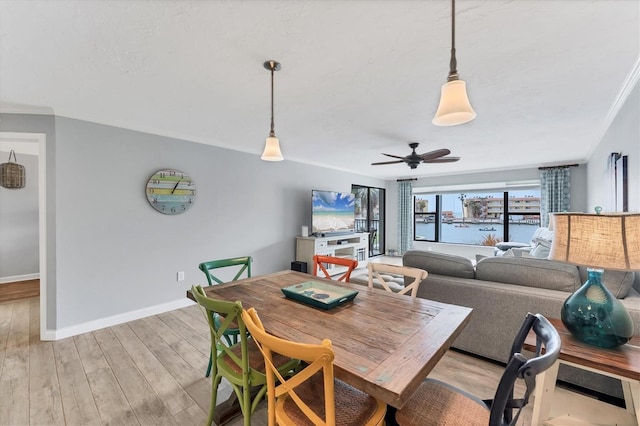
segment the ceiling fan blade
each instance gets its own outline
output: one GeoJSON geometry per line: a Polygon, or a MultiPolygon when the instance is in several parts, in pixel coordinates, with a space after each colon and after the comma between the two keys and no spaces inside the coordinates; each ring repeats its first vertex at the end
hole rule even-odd
{"type": "Polygon", "coordinates": [[[405,158],[400,156],[388,154],[382,153],[383,155],[388,156],[394,158],[400,159],[404,159],[405,158]]]}
{"type": "Polygon", "coordinates": [[[431,151],[420,155],[420,156],[424,162],[425,161],[445,156],[451,154],[450,150],[446,149],[439,149],[437,150],[431,151]]]}
{"type": "Polygon", "coordinates": [[[397,160],[397,161],[379,162],[375,163],[371,163],[371,165],[380,165],[391,164],[402,163],[405,161],[403,160],[397,160]]]}
{"type": "Polygon", "coordinates": [[[455,162],[460,160],[460,157],[439,157],[441,158],[436,158],[427,160],[423,160],[424,163],[446,163],[455,162]]]}

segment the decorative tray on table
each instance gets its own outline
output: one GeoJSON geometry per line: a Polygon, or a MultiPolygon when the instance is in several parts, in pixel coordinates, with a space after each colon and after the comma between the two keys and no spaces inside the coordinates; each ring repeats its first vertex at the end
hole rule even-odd
{"type": "Polygon", "coordinates": [[[333,309],[338,306],[353,300],[359,292],[349,288],[322,282],[314,281],[309,281],[303,283],[297,284],[287,287],[281,289],[286,297],[312,306],[327,310],[333,309]]]}

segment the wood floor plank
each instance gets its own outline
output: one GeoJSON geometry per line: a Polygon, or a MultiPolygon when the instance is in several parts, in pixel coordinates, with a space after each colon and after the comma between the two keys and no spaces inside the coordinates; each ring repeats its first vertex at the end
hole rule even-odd
{"type": "Polygon", "coordinates": [[[39,313],[40,307],[39,302],[39,298],[35,297],[29,299],[30,310],[29,331],[29,340],[30,344],[37,344],[40,340],[40,332],[39,313]]]}
{"type": "Polygon", "coordinates": [[[67,424],[81,425],[82,424],[99,424],[101,420],[81,361],[76,347],[73,338],[68,338],[54,342],[53,349],[56,362],[56,368],[58,372],[58,378],[65,417],[67,424]]]}
{"type": "Polygon", "coordinates": [[[136,335],[147,347],[162,364],[168,370],[181,386],[185,387],[199,380],[203,379],[204,375],[200,368],[196,369],[185,360],[166,342],[144,321],[135,321],[128,324],[136,335]]]}
{"type": "MultiPolygon", "coordinates": [[[[151,328],[154,329],[160,338],[164,341],[192,367],[201,370],[203,376],[208,362],[209,352],[204,353],[195,348],[191,343],[177,333],[168,325],[157,316],[145,318],[143,321],[151,328]]],[[[210,344],[206,346],[210,347],[210,344]]]]}
{"type": "Polygon", "coordinates": [[[34,280],[30,280],[7,283],[0,284],[0,302],[32,298],[39,295],[39,278],[34,280]]]}
{"type": "Polygon", "coordinates": [[[30,424],[35,425],[52,425],[65,424],[61,394],[52,342],[48,342],[32,341],[29,347],[29,382],[30,390],[29,395],[30,399],[29,403],[30,411],[30,424]]]}
{"type": "MultiPolygon", "coordinates": [[[[205,319],[202,314],[196,315],[191,314],[188,312],[196,312],[200,309],[197,305],[189,307],[175,310],[170,312],[175,316],[183,322],[189,327],[193,330],[197,332],[198,334],[202,333],[202,325],[205,319]]],[[[208,336],[208,332],[206,335],[208,336]]]]}
{"type": "Polygon", "coordinates": [[[136,365],[138,369],[157,394],[160,396],[165,406],[172,415],[180,412],[190,407],[195,403],[189,396],[168,369],[166,365],[159,361],[156,357],[131,329],[130,324],[124,324],[118,326],[112,327],[113,332],[136,365]]]}
{"type": "Polygon", "coordinates": [[[0,399],[0,424],[29,424],[29,336],[30,302],[26,299],[14,302],[6,341],[5,354],[2,371],[0,375],[0,394],[4,397],[0,399]]]}
{"type": "Polygon", "coordinates": [[[75,336],[74,341],[78,350],[96,406],[102,420],[103,424],[112,424],[135,425],[139,423],[134,413],[107,362],[92,332],[86,334],[75,336]]]}
{"type": "Polygon", "coordinates": [[[173,415],[174,420],[176,425],[200,425],[205,424],[208,416],[208,412],[205,413],[198,404],[194,403],[193,405],[180,412],[173,415]]]}
{"type": "Polygon", "coordinates": [[[201,330],[197,331],[181,320],[174,314],[180,310],[174,311],[168,312],[158,315],[159,318],[186,341],[192,345],[204,355],[209,356],[211,346],[210,345],[210,340],[209,333],[204,332],[201,330]]]}
{"type": "Polygon", "coordinates": [[[14,302],[4,302],[0,304],[0,377],[1,377],[6,350],[7,343],[11,324],[11,319],[13,312],[14,302]]]}
{"type": "Polygon", "coordinates": [[[123,347],[111,328],[95,331],[94,335],[104,354],[107,361],[138,420],[142,424],[169,424],[173,423],[171,414],[137,367],[135,363],[123,347]]]}

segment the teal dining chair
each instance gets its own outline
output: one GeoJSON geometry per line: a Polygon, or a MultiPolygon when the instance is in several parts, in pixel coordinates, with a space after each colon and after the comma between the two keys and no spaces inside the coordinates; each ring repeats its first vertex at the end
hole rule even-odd
{"type": "MultiPolygon", "coordinates": [[[[239,257],[215,260],[200,263],[199,268],[206,276],[209,286],[220,284],[231,281],[235,281],[241,278],[251,278],[251,272],[252,256],[239,257]],[[235,274],[231,280],[224,280],[211,272],[214,270],[219,270],[224,268],[229,268],[224,270],[226,273],[235,274]],[[242,275],[246,273],[246,277],[242,275]]],[[[229,347],[238,343],[240,331],[238,327],[230,327],[225,329],[224,338],[229,347]]],[[[212,313],[215,324],[219,326],[224,319],[218,313],[212,313]]],[[[209,378],[212,368],[212,354],[210,354],[209,361],[205,376],[209,378]]],[[[221,273],[215,272],[219,275],[221,273]]]]}

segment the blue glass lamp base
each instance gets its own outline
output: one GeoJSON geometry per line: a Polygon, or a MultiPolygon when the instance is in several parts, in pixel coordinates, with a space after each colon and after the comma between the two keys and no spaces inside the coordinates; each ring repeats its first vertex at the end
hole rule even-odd
{"type": "Polygon", "coordinates": [[[613,348],[627,343],[633,335],[634,328],[632,319],[624,307],[607,289],[602,283],[603,269],[588,269],[588,278],[584,285],[569,297],[564,303],[561,313],[561,320],[571,334],[578,339],[589,344],[604,348],[613,348]]]}

